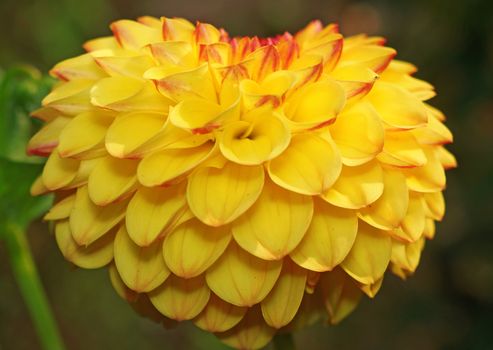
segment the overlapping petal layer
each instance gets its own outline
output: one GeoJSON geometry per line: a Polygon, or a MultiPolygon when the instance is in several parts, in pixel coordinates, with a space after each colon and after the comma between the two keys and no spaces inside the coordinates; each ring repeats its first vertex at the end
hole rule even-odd
{"type": "Polygon", "coordinates": [[[230,37],[225,30],[201,22],[195,25],[183,19],[142,17],[137,21],[123,20],[112,23],[113,36],[89,41],[84,46],[88,53],[57,64],[50,73],[60,81],[33,115],[46,123],[28,144],[28,153],[48,157],[44,170],[32,188],[33,194],[55,192],[56,202],[44,219],[54,221],[56,242],[67,261],[84,268],[108,267],[114,288],[137,312],[159,322],[191,320],[199,327],[214,333],[227,344],[240,349],[256,349],[266,345],[279,329],[292,330],[324,318],[335,325],[355,309],[363,293],[374,298],[388,270],[405,279],[416,270],[425,241],[435,235],[435,223],[444,217],[445,170],[456,166],[456,158],[443,147],[453,139],[440,112],[424,102],[435,95],[432,85],[411,76],[417,69],[409,63],[393,60],[396,51],[383,45],[383,39],[363,36],[344,38],[334,24],[324,27],[316,20],[294,36],[287,33],[273,38],[230,37]]]}

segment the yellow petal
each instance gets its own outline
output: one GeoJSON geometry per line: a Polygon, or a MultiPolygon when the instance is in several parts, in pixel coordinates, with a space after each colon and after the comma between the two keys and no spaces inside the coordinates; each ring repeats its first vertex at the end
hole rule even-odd
{"type": "Polygon", "coordinates": [[[254,205],[243,215],[233,223],[232,230],[236,242],[249,253],[266,260],[278,260],[290,253],[299,243],[310,225],[313,213],[313,203],[311,197],[301,195],[285,190],[270,182],[266,182],[262,193],[254,205]],[[276,223],[275,227],[271,226],[274,221],[276,223]]]}
{"type": "Polygon", "coordinates": [[[383,277],[382,277],[375,282],[371,284],[360,284],[359,287],[363,293],[364,292],[369,298],[374,298],[379,291],[382,285],[383,281],[383,277]]]}
{"type": "Polygon", "coordinates": [[[51,154],[46,163],[43,170],[42,175],[43,182],[46,187],[51,190],[56,190],[66,186],[72,182],[76,176],[79,168],[80,161],[75,159],[67,158],[61,158],[56,149],[51,154]]]}
{"type": "Polygon", "coordinates": [[[196,63],[196,60],[193,53],[193,49],[192,45],[188,42],[182,41],[169,41],[165,42],[161,42],[152,44],[149,47],[154,58],[159,62],[161,66],[165,66],[182,65],[186,67],[191,66],[196,63]]]}
{"type": "Polygon", "coordinates": [[[223,254],[231,239],[231,235],[230,228],[225,226],[217,228],[212,228],[204,224],[197,219],[193,219],[180,225],[166,236],[163,246],[163,252],[166,264],[173,273],[179,277],[188,278],[195,277],[201,274],[206,270],[223,254]]]}
{"type": "Polygon", "coordinates": [[[224,253],[214,265],[207,270],[206,275],[207,283],[213,292],[222,299],[227,302],[239,306],[251,306],[263,300],[271,290],[276,282],[280,273],[282,266],[282,261],[268,261],[260,259],[246,252],[232,241],[224,253]]]}
{"type": "Polygon", "coordinates": [[[57,147],[60,135],[62,131],[71,119],[64,117],[57,117],[47,124],[42,127],[29,141],[27,147],[27,151],[28,155],[49,156],[52,151],[57,147]]]}
{"type": "Polygon", "coordinates": [[[57,244],[65,259],[80,267],[88,269],[93,269],[103,267],[112,261],[113,257],[113,247],[114,233],[109,233],[87,246],[79,246],[74,240],[72,236],[68,219],[57,223],[55,227],[55,235],[57,244]]]}
{"type": "Polygon", "coordinates": [[[344,106],[346,100],[344,90],[340,84],[332,80],[327,79],[306,85],[298,90],[286,103],[286,107],[285,111],[287,116],[296,127],[304,129],[310,129],[320,127],[328,124],[333,121],[344,106]]]}
{"type": "Polygon", "coordinates": [[[114,247],[114,257],[116,266],[122,279],[129,288],[139,293],[152,291],[166,280],[169,276],[170,272],[165,263],[162,253],[162,241],[155,241],[152,245],[145,247],[141,247],[135,244],[129,237],[124,225],[122,225],[119,230],[115,238],[114,247]]]}
{"type": "Polygon", "coordinates": [[[247,310],[245,307],[239,307],[228,303],[213,294],[211,294],[209,301],[203,311],[193,320],[194,324],[200,328],[209,332],[223,332],[229,330],[241,321],[247,310]]]}
{"type": "Polygon", "coordinates": [[[137,181],[136,176],[136,172],[138,164],[137,160],[120,159],[109,156],[100,159],[89,176],[88,183],[88,189],[90,198],[95,204],[103,206],[118,200],[125,196],[136,188],[137,181]]]}
{"type": "Polygon", "coordinates": [[[394,49],[386,47],[374,45],[359,45],[349,46],[345,45],[340,61],[341,65],[349,63],[354,63],[363,64],[377,73],[383,72],[396,54],[394,49]]]}
{"type": "Polygon", "coordinates": [[[189,98],[179,103],[170,111],[169,120],[174,126],[190,131],[195,134],[203,134],[208,133],[221,126],[223,121],[226,120],[230,121],[239,119],[239,105],[238,101],[231,106],[225,108],[213,102],[202,99],[194,98],[189,98]]]}
{"type": "Polygon", "coordinates": [[[34,181],[31,186],[30,189],[30,194],[33,196],[37,196],[45,194],[51,191],[44,185],[44,184],[42,180],[42,176],[38,176],[34,181]]]}
{"type": "Polygon", "coordinates": [[[165,117],[161,114],[137,112],[133,112],[118,117],[113,123],[108,130],[105,141],[107,151],[113,156],[119,158],[123,158],[130,157],[136,149],[156,135],[164,127],[165,117]]]}
{"type": "Polygon", "coordinates": [[[246,165],[254,165],[262,163],[276,157],[285,150],[290,141],[290,133],[288,128],[284,121],[274,114],[270,113],[257,115],[250,121],[245,120],[228,123],[225,127],[220,139],[219,145],[222,153],[226,158],[236,163],[246,165]]]}
{"type": "Polygon", "coordinates": [[[433,239],[435,235],[435,231],[436,227],[435,226],[435,222],[433,219],[427,218],[426,220],[425,229],[423,233],[424,236],[429,239],[433,239]]]}
{"type": "Polygon", "coordinates": [[[195,148],[214,139],[213,134],[193,134],[186,130],[181,129],[171,124],[168,119],[157,133],[132,151],[128,156],[132,158],[143,158],[151,153],[165,151],[163,150],[182,149],[186,149],[195,148]]]}
{"type": "Polygon", "coordinates": [[[151,154],[143,159],[138,168],[137,175],[140,183],[146,186],[159,186],[166,185],[166,183],[187,173],[201,163],[210,156],[215,146],[211,141],[194,148],[182,149],[167,149],[163,151],[151,154]]]}
{"type": "Polygon", "coordinates": [[[377,158],[383,163],[399,167],[410,167],[423,166],[427,160],[424,152],[421,146],[417,141],[411,131],[395,131],[395,132],[387,130],[385,134],[385,140],[383,150],[378,156],[377,158]]]}
{"type": "Polygon", "coordinates": [[[362,294],[354,281],[341,270],[338,268],[334,270],[335,271],[323,273],[319,283],[323,301],[329,316],[329,322],[334,325],[340,322],[352,312],[358,304],[361,298],[362,294]]]}
{"type": "Polygon", "coordinates": [[[242,94],[244,106],[248,110],[265,105],[271,105],[276,108],[280,105],[282,96],[292,87],[295,80],[295,76],[292,72],[286,71],[277,71],[270,74],[260,83],[255,81],[256,80],[245,79],[240,82],[240,87],[242,94]]]}
{"type": "Polygon", "coordinates": [[[171,18],[161,17],[162,25],[163,39],[169,41],[185,41],[187,42],[192,40],[195,27],[193,24],[186,20],[181,18],[171,18]]]}
{"type": "Polygon", "coordinates": [[[261,303],[261,310],[266,323],[270,326],[278,329],[290,323],[296,314],[303,298],[307,276],[307,271],[294,263],[289,259],[285,259],[283,263],[283,267],[280,275],[275,285],[269,294],[261,303]]]}
{"type": "Polygon", "coordinates": [[[100,79],[107,76],[105,72],[98,65],[94,59],[91,54],[84,54],[79,56],[72,58],[67,59],[62,61],[57,64],[50,70],[50,74],[63,80],[84,79],[100,79]]]}
{"type": "Polygon", "coordinates": [[[428,114],[422,102],[410,93],[399,86],[383,82],[376,82],[368,96],[370,101],[384,122],[393,128],[402,129],[410,129],[423,126],[428,122],[428,114]]]}
{"type": "Polygon", "coordinates": [[[419,263],[421,255],[421,252],[424,247],[425,239],[420,239],[415,242],[408,244],[403,244],[397,241],[393,241],[392,248],[392,252],[391,261],[393,265],[393,272],[402,278],[405,278],[410,275],[414,273],[419,263]],[[395,269],[396,266],[399,269],[395,269]]]}
{"type": "Polygon", "coordinates": [[[102,207],[95,205],[90,199],[88,192],[87,186],[83,186],[77,190],[75,202],[70,217],[70,227],[74,240],[80,245],[88,245],[95,241],[100,237],[107,232],[121,221],[125,214],[125,209],[128,202],[126,201],[119,202],[102,207]]]}
{"type": "Polygon", "coordinates": [[[261,81],[267,76],[279,69],[280,60],[279,53],[277,49],[274,45],[264,45],[256,49],[245,58],[246,66],[249,72],[249,76],[253,79],[257,81],[261,81]]]}
{"type": "Polygon", "coordinates": [[[107,109],[124,112],[125,111],[134,111],[138,110],[153,111],[162,113],[166,113],[171,103],[169,99],[159,94],[152,82],[123,76],[115,76],[99,80],[92,88],[90,92],[91,100],[91,104],[107,109]]]}
{"type": "Polygon", "coordinates": [[[135,21],[127,20],[120,20],[112,23],[111,28],[115,37],[122,46],[126,49],[139,49],[151,43],[161,41],[163,40],[161,33],[161,30],[144,25],[135,21]]]}
{"type": "Polygon", "coordinates": [[[287,189],[301,194],[312,195],[321,194],[334,184],[338,177],[342,168],[342,164],[339,152],[330,138],[320,136],[313,134],[300,134],[293,137],[289,146],[281,155],[269,162],[268,167],[269,174],[272,180],[279,185],[287,189]]]}
{"type": "Polygon", "coordinates": [[[431,193],[426,193],[423,195],[425,202],[425,211],[427,216],[435,220],[440,221],[442,220],[445,212],[445,203],[444,198],[442,192],[433,192],[431,193]]]}
{"type": "Polygon", "coordinates": [[[113,114],[105,111],[90,111],[79,115],[72,119],[66,126],[60,134],[58,150],[62,157],[74,157],[83,154],[96,147],[102,148],[104,144],[104,139],[107,130],[113,121],[114,117],[113,114]]]}
{"type": "Polygon", "coordinates": [[[268,326],[264,321],[259,307],[255,307],[249,309],[240,323],[233,328],[223,333],[215,334],[220,340],[228,345],[237,349],[253,350],[262,348],[268,344],[273,337],[276,331],[275,329],[268,326]]]}
{"type": "Polygon", "coordinates": [[[385,230],[390,230],[398,227],[404,218],[408,209],[409,197],[409,193],[405,178],[401,173],[396,171],[386,170],[384,173],[384,189],[382,194],[377,201],[370,206],[361,209],[359,214],[361,218],[372,226],[385,230]]]}
{"type": "Polygon", "coordinates": [[[178,321],[194,319],[204,308],[208,302],[210,295],[210,291],[202,276],[189,279],[184,279],[171,275],[165,283],[148,294],[153,305],[164,315],[178,321]]]}
{"type": "Polygon", "coordinates": [[[355,211],[342,209],[333,206],[321,200],[315,200],[314,214],[310,226],[303,239],[290,256],[297,264],[309,270],[322,272],[331,270],[342,262],[349,252],[355,240],[358,227],[358,220],[355,211]]]}
{"type": "Polygon", "coordinates": [[[374,158],[383,149],[384,139],[384,130],[381,121],[371,105],[364,103],[359,103],[346,112],[341,113],[334,124],[330,126],[330,133],[341,154],[343,164],[350,166],[356,166],[367,162],[374,158]]]}
{"type": "Polygon", "coordinates": [[[127,56],[99,56],[94,58],[100,66],[111,76],[125,76],[139,79],[143,77],[145,71],[149,69],[154,66],[154,60],[150,57],[146,55],[131,55],[127,56]]]}
{"type": "Polygon", "coordinates": [[[117,294],[123,299],[129,302],[135,302],[139,298],[139,294],[126,286],[126,285],[121,278],[116,267],[114,263],[111,263],[108,268],[109,275],[110,277],[110,281],[117,294]]]}
{"type": "Polygon", "coordinates": [[[48,221],[56,220],[60,220],[68,218],[74,205],[75,201],[75,194],[66,197],[62,199],[52,206],[48,213],[42,219],[48,221]]]}
{"type": "Polygon", "coordinates": [[[354,103],[366,95],[371,89],[378,76],[375,72],[361,64],[355,63],[342,66],[340,65],[336,66],[334,70],[330,74],[331,77],[335,78],[344,89],[349,103],[354,103]]]}
{"type": "Polygon", "coordinates": [[[424,166],[420,167],[402,170],[407,179],[407,184],[410,189],[417,192],[435,192],[443,190],[445,188],[446,182],[445,171],[438,157],[437,151],[435,148],[427,147],[422,150],[424,150],[427,160],[426,164],[424,166]]]}
{"type": "Polygon", "coordinates": [[[185,71],[173,74],[170,75],[156,81],[158,89],[164,96],[176,101],[182,101],[191,98],[201,98],[207,101],[212,101],[217,102],[216,90],[207,63],[205,63],[198,67],[185,71]]]}
{"type": "Polygon", "coordinates": [[[88,41],[83,44],[83,47],[86,51],[91,52],[99,50],[109,49],[116,50],[116,49],[120,49],[120,47],[117,40],[116,40],[114,36],[108,36],[106,37],[102,37],[94,39],[88,41]]]}
{"type": "Polygon", "coordinates": [[[187,196],[188,203],[191,210],[201,221],[210,226],[220,226],[228,223],[234,220],[252,206],[259,196],[262,190],[264,181],[264,169],[260,166],[243,166],[228,162],[222,169],[212,168],[213,167],[199,169],[190,176],[188,181],[187,196]]]}
{"type": "Polygon", "coordinates": [[[88,111],[92,107],[90,104],[90,89],[94,84],[94,80],[90,79],[76,79],[56,85],[52,91],[44,98],[42,102],[43,106],[51,107],[65,114],[74,115],[88,111]]]}
{"type": "Polygon", "coordinates": [[[356,239],[352,248],[345,260],[341,263],[341,267],[355,280],[363,284],[373,284],[384,275],[390,260],[392,243],[390,238],[386,233],[379,230],[360,221],[356,239]]]}
{"type": "Polygon", "coordinates": [[[454,155],[448,151],[445,147],[441,146],[436,149],[437,156],[444,169],[449,170],[447,169],[452,169],[457,167],[457,161],[454,155]]]}
{"type": "Polygon", "coordinates": [[[164,188],[140,188],[131,199],[128,206],[126,214],[126,228],[131,239],[139,246],[147,246],[151,244],[160,237],[173,230],[184,217],[187,210],[186,206],[185,189],[183,185],[177,185],[164,188]]]}
{"type": "Polygon", "coordinates": [[[411,240],[413,242],[417,241],[421,236],[425,228],[425,203],[422,194],[410,191],[409,196],[409,203],[406,215],[402,221],[401,227],[404,232],[411,240]]]}
{"type": "Polygon", "coordinates": [[[376,201],[382,195],[384,187],[383,180],[383,171],[378,161],[372,161],[359,166],[353,167],[343,166],[340,176],[333,186],[326,192],[322,194],[321,198],[333,205],[344,208],[353,209],[357,209],[362,208],[376,201]]]}

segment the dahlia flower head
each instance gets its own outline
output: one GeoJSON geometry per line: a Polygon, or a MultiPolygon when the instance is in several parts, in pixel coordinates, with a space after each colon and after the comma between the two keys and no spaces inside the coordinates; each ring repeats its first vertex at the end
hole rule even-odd
{"type": "Polygon", "coordinates": [[[235,348],[256,349],[265,346],[277,332],[290,331],[323,319],[334,325],[349,314],[364,294],[372,298],[377,293],[387,270],[405,279],[416,270],[426,239],[431,239],[444,212],[445,169],[456,167],[455,157],[442,146],[453,140],[442,113],[424,102],[435,95],[432,85],[411,76],[417,70],[412,64],[393,59],[397,51],[385,46],[382,38],[362,35],[344,38],[333,24],[324,27],[316,20],[294,35],[287,33],[272,38],[230,37],[226,31],[201,22],[195,25],[183,19],[143,17],[136,21],[120,20],[110,25],[114,35],[89,41],[84,46],[87,53],[58,63],[50,72],[59,81],[33,116],[46,123],[27,145],[30,154],[48,157],[44,170],[32,187],[32,194],[55,193],[55,203],[44,219],[54,222],[55,239],[66,260],[86,269],[107,267],[113,288],[139,313],[169,327],[178,321],[188,320],[235,348]]]}

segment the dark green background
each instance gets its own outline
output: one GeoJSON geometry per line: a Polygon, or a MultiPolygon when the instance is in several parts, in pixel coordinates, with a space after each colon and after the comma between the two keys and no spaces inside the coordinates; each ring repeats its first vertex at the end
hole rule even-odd
{"type": "MultiPolygon", "coordinates": [[[[364,32],[386,36],[390,45],[398,50],[398,58],[411,61],[421,67],[417,76],[433,83],[439,94],[431,101],[448,115],[447,125],[454,131],[455,142],[450,148],[458,158],[459,168],[448,173],[447,212],[444,222],[438,225],[437,238],[428,244],[416,275],[405,282],[391,276],[387,277],[381,291],[373,301],[365,300],[353,315],[337,327],[316,327],[296,333],[295,340],[300,349],[370,350],[375,349],[425,350],[444,349],[493,349],[493,46],[493,2],[485,0],[451,0],[377,1],[263,0],[236,1],[226,0],[155,0],[145,1],[123,0],[102,1],[96,0],[0,0],[0,68],[5,69],[19,62],[31,64],[44,71],[62,59],[82,53],[81,44],[88,39],[109,34],[108,24],[113,20],[148,15],[182,16],[224,27],[233,35],[268,35],[299,29],[312,19],[319,18],[326,22],[339,22],[344,35],[364,32]]],[[[64,261],[46,224],[35,222],[29,230],[29,238],[45,286],[69,349],[224,349],[212,336],[186,325],[167,331],[137,316],[111,289],[105,270],[89,271],[74,268],[64,261]]],[[[0,244],[0,349],[37,349],[39,345],[27,313],[11,274],[4,246],[0,244]]]]}

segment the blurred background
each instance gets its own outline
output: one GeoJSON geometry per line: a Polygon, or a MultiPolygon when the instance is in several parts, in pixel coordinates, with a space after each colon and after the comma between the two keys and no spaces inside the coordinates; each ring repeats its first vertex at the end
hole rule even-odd
{"type": "MultiPolygon", "coordinates": [[[[278,1],[186,0],[177,1],[163,0],[0,0],[0,68],[5,69],[19,62],[30,64],[45,72],[58,61],[82,53],[81,44],[88,39],[109,34],[109,22],[122,18],[133,19],[141,15],[180,16],[226,28],[233,35],[270,35],[299,29],[312,19],[321,18],[325,23],[339,22],[343,34],[350,35],[362,32],[386,36],[389,45],[397,49],[399,59],[412,61],[420,68],[416,76],[433,83],[439,93],[431,102],[446,113],[456,141],[449,148],[458,158],[459,168],[448,173],[448,187],[446,192],[447,214],[444,221],[438,225],[438,235],[426,247],[417,274],[405,282],[389,275],[375,300],[365,300],[350,317],[335,327],[317,326],[297,333],[294,338],[299,348],[308,349],[368,350],[377,349],[493,349],[493,2],[486,0],[465,0],[362,1],[282,0],[278,1]]],[[[189,325],[183,325],[167,331],[147,320],[139,318],[112,290],[105,270],[91,271],[74,268],[64,261],[46,224],[35,222],[29,230],[29,238],[41,276],[69,349],[226,349],[215,338],[189,325]]],[[[38,340],[11,273],[4,246],[0,245],[0,349],[39,349],[38,340]]]]}

